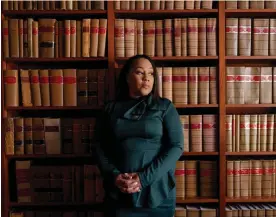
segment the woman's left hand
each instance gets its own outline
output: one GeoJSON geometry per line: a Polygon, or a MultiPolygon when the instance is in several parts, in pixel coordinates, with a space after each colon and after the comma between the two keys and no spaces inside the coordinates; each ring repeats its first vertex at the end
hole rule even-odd
{"type": "Polygon", "coordinates": [[[122,187],[119,189],[124,193],[133,193],[140,192],[141,186],[140,180],[138,174],[136,173],[125,173],[123,176],[127,179],[132,179],[133,182],[134,180],[135,186],[131,185],[132,186],[122,187]]]}

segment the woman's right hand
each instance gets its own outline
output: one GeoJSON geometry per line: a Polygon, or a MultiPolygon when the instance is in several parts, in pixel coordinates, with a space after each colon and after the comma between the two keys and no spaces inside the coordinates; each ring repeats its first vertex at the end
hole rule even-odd
{"type": "Polygon", "coordinates": [[[121,192],[126,193],[135,193],[140,191],[140,187],[138,182],[129,175],[127,174],[120,174],[116,177],[115,181],[115,185],[119,188],[121,192]]]}

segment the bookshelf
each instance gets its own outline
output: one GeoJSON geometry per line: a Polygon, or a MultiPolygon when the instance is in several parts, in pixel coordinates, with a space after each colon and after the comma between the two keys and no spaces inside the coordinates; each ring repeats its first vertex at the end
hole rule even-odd
{"type": "MultiPolygon", "coordinates": [[[[218,115],[217,139],[219,146],[218,152],[187,152],[182,154],[185,159],[191,159],[201,160],[207,158],[215,159],[218,164],[218,178],[219,186],[217,198],[205,198],[177,199],[177,204],[213,204],[217,206],[218,210],[217,216],[224,217],[226,216],[225,208],[227,204],[238,203],[259,203],[276,202],[276,198],[270,197],[227,198],[226,185],[226,178],[227,174],[226,161],[234,156],[240,159],[254,157],[258,159],[264,157],[276,157],[276,152],[226,152],[226,136],[225,119],[228,114],[251,114],[276,113],[276,104],[226,104],[226,66],[276,66],[276,56],[227,56],[225,50],[226,46],[225,42],[226,36],[225,30],[226,24],[226,18],[237,17],[272,18],[276,18],[276,9],[264,9],[260,10],[254,9],[225,9],[225,1],[217,1],[218,9],[170,10],[115,10],[112,1],[107,1],[106,10],[60,10],[12,10],[2,11],[2,17],[17,18],[24,18],[28,17],[41,18],[66,18],[71,17],[74,19],[93,17],[98,18],[107,18],[107,57],[79,57],[71,58],[67,57],[51,58],[4,58],[1,55],[2,61],[2,70],[35,67],[48,67],[50,63],[52,67],[73,66],[78,67],[79,63],[83,68],[91,64],[96,64],[107,67],[108,92],[107,93],[108,99],[114,99],[115,76],[115,72],[128,58],[115,56],[114,22],[116,18],[153,19],[199,17],[216,17],[218,26],[217,31],[217,44],[218,56],[208,56],[154,57],[152,58],[157,64],[176,65],[184,66],[189,65],[196,66],[194,65],[204,66],[206,65],[217,66],[218,70],[217,78],[218,100],[218,104],[175,104],[176,108],[181,112],[183,111],[187,114],[214,114],[218,115]]],[[[22,208],[27,209],[35,207],[36,209],[43,208],[60,207],[64,208],[73,207],[82,207],[97,208],[102,204],[92,203],[19,203],[10,201],[10,180],[9,175],[10,163],[16,160],[25,160],[29,159],[40,160],[69,160],[90,159],[94,156],[90,154],[79,155],[73,154],[47,155],[6,155],[4,146],[2,145],[2,168],[1,172],[2,178],[2,196],[3,203],[2,216],[9,217],[9,210],[13,208],[22,208]]],[[[2,87],[2,124],[5,117],[15,117],[20,115],[29,117],[33,114],[39,115],[46,117],[52,114],[64,117],[69,117],[77,112],[82,113],[78,116],[86,115],[90,112],[96,113],[103,108],[99,106],[57,106],[25,107],[21,106],[13,107],[5,107],[4,102],[4,84],[2,87]]],[[[1,130],[2,142],[4,145],[4,132],[1,130]]],[[[3,84],[3,73],[1,79],[1,83],[3,84]]]]}

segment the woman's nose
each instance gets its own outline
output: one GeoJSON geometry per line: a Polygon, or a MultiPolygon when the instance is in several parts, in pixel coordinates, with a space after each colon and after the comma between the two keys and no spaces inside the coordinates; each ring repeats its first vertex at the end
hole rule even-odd
{"type": "Polygon", "coordinates": [[[143,77],[143,80],[147,80],[148,81],[149,80],[149,76],[145,74],[143,77]]]}

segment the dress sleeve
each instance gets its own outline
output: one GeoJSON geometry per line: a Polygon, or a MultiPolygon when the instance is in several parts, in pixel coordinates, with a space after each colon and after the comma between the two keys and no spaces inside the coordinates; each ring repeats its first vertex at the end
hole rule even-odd
{"type": "Polygon", "coordinates": [[[98,118],[97,117],[95,129],[96,149],[96,157],[98,166],[101,173],[104,179],[107,180],[113,181],[116,177],[118,175],[121,173],[115,166],[112,161],[112,132],[109,119],[109,115],[106,108],[104,110],[98,118]]]}
{"type": "Polygon", "coordinates": [[[163,150],[151,164],[141,172],[138,173],[142,187],[143,188],[147,186],[152,184],[156,180],[157,180],[166,174],[170,170],[175,167],[177,161],[182,154],[183,150],[184,138],[180,118],[177,111],[172,103],[170,103],[167,109],[164,114],[163,119],[163,126],[164,130],[163,131],[165,139],[164,148],[163,150]]]}

